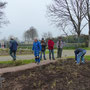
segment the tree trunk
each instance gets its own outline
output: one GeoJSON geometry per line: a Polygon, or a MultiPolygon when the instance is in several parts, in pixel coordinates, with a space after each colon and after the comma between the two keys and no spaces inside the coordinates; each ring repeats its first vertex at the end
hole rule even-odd
{"type": "Polygon", "coordinates": [[[80,46],[79,47],[80,44],[80,24],[79,22],[78,31],[78,49],[80,46]]]}
{"type": "Polygon", "coordinates": [[[78,36],[78,41],[77,48],[79,48],[80,40],[80,36],[78,36]]]}
{"type": "Polygon", "coordinates": [[[90,49],[90,36],[89,34],[89,39],[88,46],[90,49]]]}
{"type": "Polygon", "coordinates": [[[89,21],[89,37],[88,46],[90,49],[90,18],[89,21]]]}

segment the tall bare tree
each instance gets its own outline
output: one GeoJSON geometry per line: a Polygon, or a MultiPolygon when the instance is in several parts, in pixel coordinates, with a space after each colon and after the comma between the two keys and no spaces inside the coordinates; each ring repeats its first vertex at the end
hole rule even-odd
{"type": "Polygon", "coordinates": [[[90,47],[90,0],[85,0],[85,2],[84,9],[85,9],[83,13],[85,17],[88,22],[88,26],[89,34],[89,40],[88,47],[90,47]]]}
{"type": "Polygon", "coordinates": [[[47,35],[48,38],[52,38],[53,36],[51,32],[48,32],[47,35]]]}
{"type": "Polygon", "coordinates": [[[4,9],[7,3],[5,2],[1,2],[0,0],[0,26],[1,28],[2,24],[6,24],[8,21],[5,20],[4,12],[3,11],[3,7],[4,9]]]}
{"type": "Polygon", "coordinates": [[[51,32],[46,32],[48,33],[43,33],[42,37],[45,39],[50,38],[54,37],[53,36],[51,32]]]}
{"type": "Polygon", "coordinates": [[[80,35],[83,29],[87,24],[82,25],[84,24],[82,23],[84,18],[83,11],[84,0],[53,0],[53,3],[52,4],[48,6],[48,17],[50,17],[50,20],[55,23],[52,24],[54,24],[58,27],[62,27],[60,26],[66,23],[66,25],[72,28],[72,30],[75,30],[72,32],[76,32],[79,38],[80,36],[80,35]]]}
{"type": "Polygon", "coordinates": [[[44,38],[46,40],[48,36],[47,33],[43,33],[42,38],[44,38]]]}
{"type": "Polygon", "coordinates": [[[39,37],[38,36],[37,30],[33,27],[31,27],[30,30],[30,36],[33,41],[35,37],[39,37]]]}
{"type": "Polygon", "coordinates": [[[29,27],[31,28],[29,29],[24,33],[24,37],[25,41],[31,42],[29,41],[34,40],[35,37],[39,37],[38,36],[37,30],[33,27],[29,27]]]}
{"type": "Polygon", "coordinates": [[[27,32],[24,32],[24,35],[23,35],[25,43],[27,40],[27,35],[28,37],[27,32]]]}

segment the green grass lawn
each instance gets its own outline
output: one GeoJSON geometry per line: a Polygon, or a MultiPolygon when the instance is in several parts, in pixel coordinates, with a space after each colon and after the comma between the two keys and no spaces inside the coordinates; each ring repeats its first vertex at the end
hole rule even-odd
{"type": "Polygon", "coordinates": [[[90,56],[85,56],[86,61],[87,60],[90,60],[90,56]]]}
{"type": "MultiPolygon", "coordinates": [[[[75,50],[75,48],[64,48],[64,50],[75,50]]],[[[82,49],[89,50],[90,50],[90,48],[87,47],[85,48],[82,49]]],[[[79,47],[81,48],[83,47],[79,47]]]]}
{"type": "Polygon", "coordinates": [[[23,65],[31,63],[34,63],[36,61],[33,59],[31,60],[23,60],[11,61],[0,61],[0,67],[5,67],[18,66],[23,65]]]}
{"type": "MultiPolygon", "coordinates": [[[[90,62],[90,55],[86,55],[88,56],[85,56],[85,60],[89,60],[90,62]]],[[[71,57],[66,57],[69,58],[76,58],[73,56],[69,56],[71,57]]]]}
{"type": "Polygon", "coordinates": [[[90,48],[86,47],[87,48],[83,48],[83,49],[90,50],[90,48]]]}
{"type": "MultiPolygon", "coordinates": [[[[11,61],[0,61],[0,68],[9,67],[18,66],[27,64],[31,63],[35,63],[35,60],[33,59],[29,60],[23,60],[11,61]]],[[[90,62],[90,55],[86,56],[85,55],[85,60],[89,60],[90,62]]],[[[74,56],[70,56],[72,57],[66,57],[69,58],[74,58],[74,56]]],[[[47,51],[47,53],[48,53],[48,52],[47,51]]]]}

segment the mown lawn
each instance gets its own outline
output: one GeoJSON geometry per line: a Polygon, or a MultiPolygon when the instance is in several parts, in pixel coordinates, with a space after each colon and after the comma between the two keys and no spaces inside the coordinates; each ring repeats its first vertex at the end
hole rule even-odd
{"type": "Polygon", "coordinates": [[[23,60],[11,61],[0,61],[0,68],[8,67],[17,66],[23,65],[31,63],[35,63],[35,60],[33,59],[29,60],[23,60]]]}
{"type": "MultiPolygon", "coordinates": [[[[10,67],[23,65],[31,63],[35,63],[35,60],[33,59],[29,60],[23,60],[11,61],[0,61],[0,68],[10,67]]],[[[85,56],[85,60],[90,60],[90,54],[89,56],[85,56]]],[[[69,58],[74,58],[74,56],[70,56],[72,57],[66,57],[69,58]]]]}
{"type": "MultiPolygon", "coordinates": [[[[85,56],[85,60],[90,60],[90,55],[86,55],[88,56],[85,56]]],[[[76,58],[73,56],[69,56],[71,57],[66,57],[69,58],[76,58]]]]}
{"type": "Polygon", "coordinates": [[[90,56],[85,56],[86,61],[87,60],[90,60],[90,56]]]}
{"type": "MultiPolygon", "coordinates": [[[[75,50],[75,48],[73,47],[68,47],[70,48],[66,47],[62,49],[67,50],[75,50]]],[[[82,49],[89,50],[90,50],[90,48],[86,47],[82,49]]],[[[80,48],[82,48],[81,46],[80,48]]]]}
{"type": "Polygon", "coordinates": [[[90,48],[86,47],[87,48],[83,48],[83,49],[90,50],[90,48]]]}

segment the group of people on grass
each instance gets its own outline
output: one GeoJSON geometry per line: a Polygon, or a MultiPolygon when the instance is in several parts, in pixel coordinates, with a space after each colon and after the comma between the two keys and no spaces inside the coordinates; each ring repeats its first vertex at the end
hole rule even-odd
{"type": "MultiPolygon", "coordinates": [[[[40,60],[42,60],[42,54],[45,61],[46,59],[46,54],[45,56],[47,45],[48,47],[49,53],[49,57],[50,61],[51,59],[55,60],[54,51],[54,47],[55,43],[54,42],[51,38],[48,40],[48,45],[45,41],[43,37],[40,43],[36,37],[34,40],[32,51],[33,49],[35,57],[35,62],[40,63],[40,60]]],[[[62,41],[62,39],[60,36],[59,39],[57,42],[57,46],[58,50],[57,54],[57,58],[61,58],[62,54],[62,49],[64,45],[62,41]]]]}
{"type": "MultiPolygon", "coordinates": [[[[45,41],[44,38],[42,38],[41,42],[38,41],[38,39],[36,38],[34,39],[33,48],[32,49],[34,51],[34,55],[35,55],[35,61],[36,63],[40,63],[40,61],[42,59],[42,54],[43,54],[43,58],[44,58],[44,60],[46,60],[46,57],[45,56],[46,47],[47,47],[47,45],[45,41]],[[40,52],[42,52],[40,53],[40,52]],[[40,55],[39,54],[40,54],[40,55]],[[40,56],[40,57],[39,57],[40,56]]],[[[86,54],[86,50],[85,49],[79,48],[74,51],[75,54],[75,60],[76,60],[77,64],[80,64],[80,59],[81,59],[82,63],[85,63],[84,56],[86,54]]],[[[56,43],[56,46],[57,46],[57,58],[61,58],[62,57],[62,50],[63,50],[63,46],[64,46],[64,44],[61,37],[59,37],[57,43],[56,43]]],[[[53,41],[51,38],[48,40],[49,60],[51,60],[51,55],[52,55],[52,59],[55,60],[55,57],[54,57],[54,45],[55,45],[53,41]]]]}
{"type": "MultiPolygon", "coordinates": [[[[34,38],[33,46],[32,49],[34,53],[35,59],[35,61],[38,65],[42,59],[42,54],[45,61],[46,59],[46,54],[45,56],[46,53],[46,49],[48,45],[49,55],[49,60],[55,60],[54,51],[54,47],[55,43],[54,43],[53,39],[49,38],[48,42],[46,43],[43,37],[41,41],[38,40],[38,38],[34,38]]],[[[86,54],[86,50],[81,48],[79,48],[74,51],[75,55],[75,59],[78,65],[80,62],[80,58],[83,64],[84,62],[85,64],[84,55],[86,54]]],[[[16,53],[18,45],[17,41],[15,40],[13,39],[15,38],[11,38],[10,41],[10,48],[9,46],[10,50],[10,54],[14,61],[16,60],[16,53]]],[[[61,37],[59,37],[57,43],[56,42],[57,50],[57,58],[61,58],[62,56],[62,52],[64,44],[61,37]]]]}

